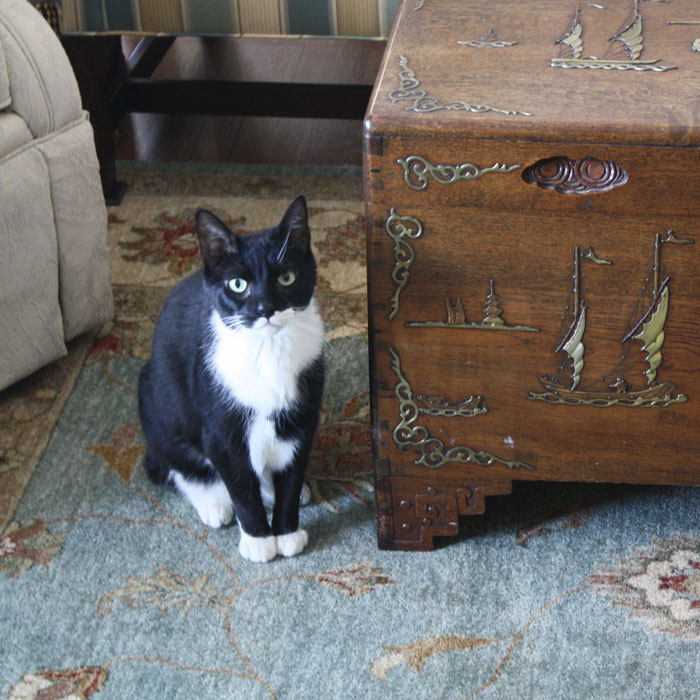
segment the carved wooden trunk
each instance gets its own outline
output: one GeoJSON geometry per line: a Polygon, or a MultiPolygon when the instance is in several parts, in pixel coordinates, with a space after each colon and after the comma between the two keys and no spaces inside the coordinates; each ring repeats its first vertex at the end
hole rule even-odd
{"type": "Polygon", "coordinates": [[[700,484],[700,82],[700,5],[694,0],[611,0],[577,5],[576,0],[404,0],[368,111],[365,129],[365,168],[368,226],[372,400],[378,541],[381,548],[430,549],[435,536],[456,534],[460,515],[483,512],[485,496],[509,492],[513,480],[607,481],[652,484],[700,484]]]}

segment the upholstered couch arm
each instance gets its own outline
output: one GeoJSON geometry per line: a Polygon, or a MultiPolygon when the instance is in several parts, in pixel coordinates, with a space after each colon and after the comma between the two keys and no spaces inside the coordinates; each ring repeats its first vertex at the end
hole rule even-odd
{"type": "Polygon", "coordinates": [[[4,4],[0,16],[0,47],[6,66],[11,102],[8,108],[24,120],[35,138],[44,136],[81,117],[82,109],[80,94],[71,66],[58,38],[38,12],[28,2],[4,4]]]}

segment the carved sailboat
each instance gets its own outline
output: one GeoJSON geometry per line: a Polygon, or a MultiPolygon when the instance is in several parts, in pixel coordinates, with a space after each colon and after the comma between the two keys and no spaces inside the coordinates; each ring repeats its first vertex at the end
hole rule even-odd
{"type": "Polygon", "coordinates": [[[657,382],[657,372],[663,361],[661,350],[665,339],[664,329],[669,307],[669,277],[661,278],[661,248],[664,243],[686,244],[694,241],[678,238],[670,230],[663,238],[657,234],[655,238],[653,259],[650,272],[643,285],[629,324],[621,340],[623,352],[618,364],[607,374],[585,389],[579,387],[584,364],[585,349],[583,341],[586,328],[586,304],[581,295],[580,261],[587,258],[601,265],[609,262],[596,257],[590,247],[584,254],[576,247],[572,290],[574,297],[573,318],[556,349],[564,358],[555,377],[544,376],[539,378],[546,393],[531,393],[529,398],[555,403],[602,406],[622,405],[643,407],[668,405],[687,401],[687,396],[676,392],[676,385],[671,381],[657,382]],[[647,385],[629,389],[628,382],[643,383],[645,379],[647,385]]]}
{"type": "Polygon", "coordinates": [[[649,70],[659,72],[670,70],[675,66],[657,66],[660,59],[648,60],[639,60],[644,48],[643,17],[639,9],[639,0],[634,0],[630,17],[620,30],[608,39],[609,47],[604,56],[599,58],[593,56],[583,57],[584,46],[583,39],[584,28],[581,18],[581,6],[577,4],[571,24],[565,32],[554,44],[560,45],[560,56],[551,59],[550,66],[565,68],[587,68],[629,70],[649,70]],[[624,58],[617,58],[620,54],[624,58]]]}

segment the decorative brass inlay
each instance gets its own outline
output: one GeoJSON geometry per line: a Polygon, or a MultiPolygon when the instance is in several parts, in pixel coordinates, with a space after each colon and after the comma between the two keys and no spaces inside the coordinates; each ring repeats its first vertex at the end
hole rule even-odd
{"type": "Polygon", "coordinates": [[[388,234],[394,242],[395,264],[391,277],[397,286],[396,290],[390,301],[391,309],[388,319],[393,320],[398,312],[401,292],[408,282],[410,268],[415,259],[415,255],[412,246],[404,239],[408,238],[417,239],[423,234],[423,228],[421,222],[413,216],[399,216],[392,207],[385,227],[388,234]]]}
{"type": "Polygon", "coordinates": [[[523,325],[509,325],[501,318],[502,314],[500,297],[496,294],[494,280],[489,280],[489,290],[484,307],[485,316],[481,322],[468,322],[461,298],[457,297],[456,302],[453,304],[449,297],[445,299],[447,314],[447,321],[406,322],[407,327],[446,327],[458,329],[515,331],[539,332],[539,329],[523,325]]]}
{"type": "Polygon", "coordinates": [[[461,101],[455,101],[441,104],[438,98],[428,96],[424,89],[420,89],[420,82],[415,73],[408,65],[408,59],[400,55],[399,60],[400,71],[399,76],[399,88],[393,91],[388,95],[391,102],[407,101],[409,105],[404,109],[421,113],[428,113],[441,110],[456,111],[466,111],[476,113],[495,112],[510,116],[533,116],[529,113],[521,111],[500,109],[486,105],[476,105],[461,101]]]}
{"type": "MultiPolygon", "coordinates": [[[[669,25],[700,25],[700,20],[693,20],[689,21],[679,20],[671,20],[666,22],[669,25]]],[[[691,46],[691,50],[695,52],[700,52],[700,38],[697,38],[692,41],[691,46]]]]}
{"type": "Polygon", "coordinates": [[[420,457],[413,463],[432,468],[438,468],[452,462],[473,464],[479,466],[488,467],[499,463],[511,469],[521,469],[536,470],[533,466],[521,462],[504,460],[485,451],[476,451],[469,447],[459,446],[447,450],[444,442],[432,437],[428,429],[416,423],[421,412],[414,400],[411,386],[402,374],[399,356],[391,346],[389,350],[392,358],[392,369],[397,376],[398,382],[395,389],[395,393],[399,401],[399,414],[400,420],[393,432],[393,439],[400,451],[404,451],[409,448],[419,448],[421,452],[420,457]]]}
{"type": "Polygon", "coordinates": [[[471,396],[467,399],[461,402],[450,404],[443,396],[427,396],[419,393],[416,397],[425,407],[419,407],[419,411],[427,415],[445,417],[462,417],[469,418],[489,411],[486,407],[481,405],[482,397],[477,395],[471,396]]]}
{"type": "Polygon", "coordinates": [[[661,265],[661,248],[664,243],[693,244],[694,240],[677,238],[672,231],[667,231],[664,237],[656,234],[650,272],[643,283],[631,320],[621,340],[623,351],[621,358],[608,374],[600,378],[587,387],[579,388],[583,369],[585,348],[583,341],[586,328],[587,306],[581,292],[580,260],[587,258],[599,264],[610,263],[596,257],[591,248],[582,254],[577,246],[574,255],[574,270],[572,286],[573,310],[567,305],[563,319],[565,332],[556,349],[562,356],[562,362],[554,377],[543,376],[538,379],[546,391],[542,393],[531,392],[528,398],[554,403],[603,407],[618,405],[638,407],[662,407],[687,401],[687,395],[676,392],[676,386],[672,381],[657,382],[656,377],[663,360],[661,352],[665,337],[664,330],[669,305],[670,277],[663,277],[661,265]],[[630,388],[627,381],[639,384],[646,380],[646,386],[630,388]],[[632,341],[640,341],[638,346],[632,341]]]}
{"type": "Polygon", "coordinates": [[[517,45],[518,41],[511,41],[513,42],[496,40],[496,33],[494,29],[491,29],[482,35],[479,40],[461,41],[457,41],[458,44],[468,46],[474,48],[503,48],[517,45]]]}
{"type": "Polygon", "coordinates": [[[624,184],[628,181],[628,173],[614,161],[603,161],[593,158],[588,158],[573,160],[567,157],[561,156],[541,160],[523,170],[522,179],[529,184],[536,184],[543,189],[554,190],[563,194],[579,194],[602,193],[624,184]]]}
{"type": "MultiPolygon", "coordinates": [[[[643,17],[639,10],[639,0],[632,0],[631,15],[621,29],[608,39],[609,47],[602,59],[592,56],[582,57],[584,48],[583,41],[584,26],[581,17],[581,6],[577,4],[570,26],[561,37],[553,43],[560,46],[560,56],[551,59],[550,66],[564,68],[585,68],[611,70],[626,70],[664,72],[676,68],[675,66],[663,66],[657,65],[660,59],[650,60],[638,60],[643,50],[643,17]]],[[[606,10],[604,6],[592,3],[588,6],[601,10],[606,10]]]]}
{"type": "Polygon", "coordinates": [[[414,12],[419,10],[423,8],[425,3],[425,0],[416,0],[416,4],[414,8],[414,12]]]}
{"type": "Polygon", "coordinates": [[[397,163],[401,165],[404,171],[404,180],[412,189],[419,190],[425,189],[428,185],[431,177],[440,184],[451,184],[461,180],[468,181],[474,180],[490,173],[508,173],[523,166],[519,164],[510,166],[498,163],[483,169],[476,165],[468,163],[455,166],[449,165],[434,165],[423,157],[411,155],[406,158],[397,159],[397,163]]]}

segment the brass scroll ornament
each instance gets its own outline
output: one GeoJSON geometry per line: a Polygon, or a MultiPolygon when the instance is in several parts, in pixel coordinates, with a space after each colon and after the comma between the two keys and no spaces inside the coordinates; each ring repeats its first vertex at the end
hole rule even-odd
{"type": "Polygon", "coordinates": [[[494,112],[510,116],[532,116],[530,113],[516,110],[509,110],[497,108],[487,105],[477,105],[462,101],[454,101],[446,103],[441,103],[438,98],[427,95],[426,91],[420,88],[421,84],[414,71],[410,68],[406,57],[399,56],[399,88],[391,92],[388,97],[393,104],[402,101],[409,103],[405,110],[421,113],[427,113],[441,110],[452,111],[465,111],[475,113],[494,112]]]}
{"type": "Polygon", "coordinates": [[[474,180],[490,173],[508,173],[522,167],[520,164],[512,165],[507,165],[496,163],[490,167],[482,168],[476,165],[469,163],[454,166],[441,164],[437,165],[432,164],[426,159],[420,156],[411,155],[406,158],[397,159],[397,163],[402,166],[404,173],[404,179],[408,186],[415,190],[422,190],[427,187],[431,178],[436,182],[442,184],[451,184],[461,180],[468,181],[474,180]]]}
{"type": "Polygon", "coordinates": [[[477,451],[467,446],[456,446],[448,450],[442,441],[432,437],[428,429],[416,423],[421,414],[421,410],[415,402],[410,384],[402,374],[400,360],[396,351],[390,346],[389,350],[392,360],[391,366],[398,380],[395,390],[399,403],[399,414],[400,420],[393,432],[393,439],[400,451],[404,451],[409,448],[420,448],[421,454],[413,463],[435,469],[450,463],[464,463],[484,467],[500,464],[510,469],[525,469],[534,471],[535,467],[522,462],[505,460],[484,451],[477,451]]]}
{"type": "Polygon", "coordinates": [[[408,282],[410,268],[415,259],[415,254],[411,246],[406,239],[417,239],[423,234],[423,228],[421,222],[413,216],[400,216],[392,207],[389,217],[386,222],[385,229],[387,233],[394,242],[395,264],[392,274],[392,278],[396,285],[396,290],[390,301],[391,310],[388,317],[390,321],[394,319],[399,309],[401,292],[408,282]]]}

